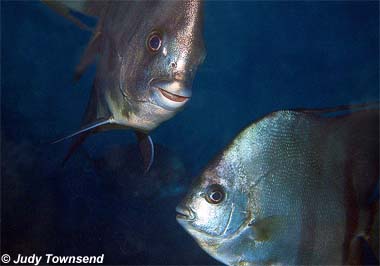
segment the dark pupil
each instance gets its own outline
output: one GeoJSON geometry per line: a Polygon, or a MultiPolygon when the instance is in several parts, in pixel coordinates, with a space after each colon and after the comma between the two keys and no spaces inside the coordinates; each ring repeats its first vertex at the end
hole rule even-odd
{"type": "Polygon", "coordinates": [[[160,45],[160,38],[158,36],[155,36],[151,37],[151,38],[149,42],[149,46],[150,44],[151,49],[155,50],[159,49],[160,45]]]}
{"type": "Polygon", "coordinates": [[[217,191],[213,191],[210,196],[211,200],[215,201],[216,202],[220,201],[222,197],[222,196],[221,192],[217,191]]]}

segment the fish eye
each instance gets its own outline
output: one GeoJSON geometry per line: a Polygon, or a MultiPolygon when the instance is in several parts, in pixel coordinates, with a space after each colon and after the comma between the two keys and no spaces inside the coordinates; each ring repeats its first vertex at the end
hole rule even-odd
{"type": "Polygon", "coordinates": [[[225,193],[223,187],[217,184],[212,184],[214,185],[210,185],[206,190],[206,199],[209,203],[213,204],[217,204],[223,201],[225,197],[225,193]]]}
{"type": "Polygon", "coordinates": [[[162,40],[161,36],[158,32],[154,31],[149,36],[147,40],[147,45],[148,49],[152,52],[156,52],[160,49],[162,44],[162,40]]]}

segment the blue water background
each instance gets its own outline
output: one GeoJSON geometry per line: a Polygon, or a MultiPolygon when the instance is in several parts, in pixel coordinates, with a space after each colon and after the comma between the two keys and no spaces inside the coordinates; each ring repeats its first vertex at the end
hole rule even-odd
{"type": "MultiPolygon", "coordinates": [[[[218,264],[197,246],[194,240],[175,222],[175,208],[185,191],[159,197],[160,190],[152,190],[149,180],[135,178],[131,182],[141,182],[152,195],[147,198],[132,197],[134,192],[126,186],[121,187],[97,174],[83,153],[78,153],[62,171],[60,164],[70,142],[51,145],[47,143],[78,128],[87,103],[95,71],[93,66],[77,84],[72,83],[73,72],[90,37],[90,33],[82,31],[38,2],[1,1],[1,101],[2,191],[1,252],[12,254],[53,253],[61,255],[98,255],[105,252],[105,262],[112,264],[218,264]]],[[[186,187],[208,162],[244,127],[266,114],[279,109],[326,107],[379,100],[379,5],[377,1],[291,2],[214,2],[205,2],[205,24],[204,33],[208,56],[197,74],[193,87],[193,97],[184,110],[152,132],[153,141],[168,150],[184,163],[186,174],[181,181],[186,187]]],[[[119,131],[99,134],[88,139],[84,146],[91,156],[99,156],[112,145],[135,144],[135,137],[131,131],[119,131]]]]}

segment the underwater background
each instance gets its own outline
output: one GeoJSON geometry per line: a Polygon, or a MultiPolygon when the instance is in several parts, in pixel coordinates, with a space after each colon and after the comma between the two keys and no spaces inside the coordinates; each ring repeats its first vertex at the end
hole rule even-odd
{"type": "Polygon", "coordinates": [[[50,145],[51,141],[78,129],[87,103],[96,67],[91,68],[77,84],[73,82],[74,70],[90,37],[90,33],[83,31],[39,2],[1,1],[1,253],[15,254],[98,255],[105,253],[105,264],[204,265],[220,264],[205,253],[175,220],[175,208],[187,190],[192,180],[211,159],[244,127],[266,114],[279,109],[328,107],[345,104],[379,101],[379,3],[375,1],[294,2],[206,1],[204,33],[207,52],[206,60],[197,73],[193,87],[193,97],[182,112],[156,129],[151,135],[156,145],[156,159],[148,175],[143,177],[142,164],[133,131],[115,131],[93,135],[63,168],[61,162],[71,141],[50,145]]]}

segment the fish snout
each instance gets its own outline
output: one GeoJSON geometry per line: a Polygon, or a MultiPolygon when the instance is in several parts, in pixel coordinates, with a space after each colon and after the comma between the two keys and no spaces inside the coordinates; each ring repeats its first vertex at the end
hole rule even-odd
{"type": "MultiPolygon", "coordinates": [[[[187,82],[185,81],[189,81],[194,79],[194,75],[195,73],[194,69],[191,68],[186,71],[174,71],[172,75],[175,81],[176,80],[185,83],[187,82]]],[[[190,85],[189,87],[191,87],[190,85]]]]}
{"type": "Polygon", "coordinates": [[[195,219],[195,214],[193,210],[191,208],[180,205],[176,207],[176,213],[177,211],[176,219],[179,220],[191,221],[195,219]]]}

